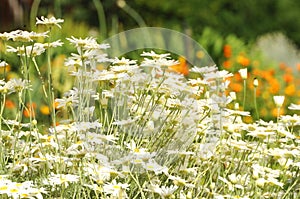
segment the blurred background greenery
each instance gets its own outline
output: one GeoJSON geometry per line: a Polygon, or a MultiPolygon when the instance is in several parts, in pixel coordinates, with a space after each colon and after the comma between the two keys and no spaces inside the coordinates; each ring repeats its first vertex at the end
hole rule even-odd
{"type": "Polygon", "coordinates": [[[89,35],[96,35],[102,40],[112,35],[122,31],[142,26],[151,26],[168,28],[183,32],[196,39],[206,49],[216,62],[217,64],[221,63],[222,46],[228,36],[235,36],[246,44],[251,44],[256,42],[258,38],[267,33],[280,32],[284,34],[296,47],[300,48],[300,34],[297,33],[300,28],[300,14],[299,10],[300,6],[300,1],[296,0],[250,0],[241,0],[237,1],[229,0],[175,0],[171,1],[151,0],[81,0],[2,0],[0,7],[1,32],[19,28],[25,29],[34,28],[35,16],[46,16],[51,14],[59,18],[64,18],[67,23],[65,34],[73,35],[78,33],[83,37],[89,35]]]}
{"type": "MultiPolygon", "coordinates": [[[[220,68],[228,70],[235,74],[229,89],[238,93],[238,98],[242,98],[242,82],[237,72],[240,68],[247,67],[249,72],[248,90],[253,90],[252,79],[256,76],[260,82],[257,95],[259,98],[258,102],[261,116],[266,119],[271,119],[275,116],[272,112],[274,107],[272,100],[272,95],[285,95],[289,98],[285,104],[300,102],[299,84],[300,56],[299,50],[300,46],[300,21],[300,0],[238,0],[175,0],[169,1],[153,0],[42,0],[1,0],[0,9],[0,32],[9,31],[17,28],[35,30],[35,17],[52,15],[56,17],[65,19],[62,30],[55,35],[55,39],[73,36],[78,37],[92,36],[96,37],[101,41],[110,36],[122,31],[145,26],[163,27],[179,31],[190,36],[202,45],[220,68]]],[[[75,49],[67,45],[63,48],[59,48],[53,55],[57,63],[63,64],[63,54],[68,54],[75,49]]],[[[245,110],[253,111],[253,103],[247,103],[245,110]]],[[[17,70],[17,63],[13,63],[11,71],[17,70]]],[[[248,95],[249,101],[253,101],[253,93],[248,95]]],[[[57,82],[58,88],[65,84],[57,82]]],[[[5,55],[1,54],[0,60],[5,55]]],[[[41,66],[44,61],[40,60],[41,66]]],[[[60,89],[61,93],[65,89],[60,89]]]]}

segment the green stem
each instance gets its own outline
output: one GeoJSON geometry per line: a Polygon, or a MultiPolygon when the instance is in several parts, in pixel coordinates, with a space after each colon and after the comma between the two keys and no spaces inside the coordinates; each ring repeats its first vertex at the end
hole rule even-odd
{"type": "Polygon", "coordinates": [[[280,113],[280,107],[278,107],[277,110],[277,125],[278,125],[280,113]]]}
{"type": "Polygon", "coordinates": [[[243,101],[243,110],[245,110],[245,106],[246,96],[246,80],[244,80],[243,84],[244,82],[244,88],[243,101]]]}
{"type": "Polygon", "coordinates": [[[101,2],[100,0],[93,0],[93,2],[96,8],[98,16],[99,27],[100,31],[100,35],[102,38],[106,38],[107,36],[107,30],[105,13],[101,2]]]}
{"type": "Polygon", "coordinates": [[[61,12],[62,14],[61,9],[61,0],[55,0],[54,2],[55,14],[57,17],[61,17],[61,12]]]}
{"type": "Polygon", "coordinates": [[[30,22],[31,30],[34,30],[35,28],[35,19],[37,15],[40,2],[42,1],[40,0],[34,0],[31,8],[30,15],[30,22]]]}
{"type": "Polygon", "coordinates": [[[257,120],[261,119],[259,117],[259,115],[257,106],[256,95],[256,87],[254,87],[254,103],[256,115],[257,120]]]}
{"type": "MultiPolygon", "coordinates": [[[[124,4],[122,3],[119,4],[120,9],[121,8],[127,13],[136,21],[140,28],[141,27],[147,27],[147,26],[144,20],[138,12],[137,12],[132,8],[124,1],[120,1],[120,2],[124,2],[124,4]]],[[[144,33],[142,33],[146,36],[144,38],[147,42],[147,43],[151,44],[153,42],[148,38],[151,38],[151,36],[149,32],[150,31],[144,30],[144,33]]]]}
{"type": "Polygon", "coordinates": [[[55,128],[56,124],[55,114],[54,97],[53,85],[52,78],[51,58],[51,50],[50,46],[51,38],[51,27],[49,30],[49,37],[47,53],[47,63],[48,81],[48,101],[51,114],[51,118],[53,127],[55,128]]]}
{"type": "Polygon", "coordinates": [[[145,27],[147,26],[144,20],[143,19],[135,10],[125,3],[125,4],[120,7],[126,12],[137,22],[140,27],[145,27]]]}
{"type": "Polygon", "coordinates": [[[35,59],[35,57],[33,57],[32,60],[37,71],[41,81],[43,89],[44,94],[47,99],[48,97],[45,86],[44,78],[43,78],[41,73],[38,67],[37,63],[35,59]]]}
{"type": "MultiPolygon", "coordinates": [[[[49,29],[49,38],[47,52],[47,63],[48,81],[48,104],[50,109],[51,119],[52,125],[54,130],[54,134],[57,141],[58,147],[58,153],[60,156],[61,152],[61,149],[57,133],[56,128],[56,121],[55,112],[54,95],[54,91],[52,79],[52,75],[51,60],[51,50],[50,46],[51,38],[51,26],[49,29]]],[[[61,163],[61,160],[58,162],[61,163]]]]}

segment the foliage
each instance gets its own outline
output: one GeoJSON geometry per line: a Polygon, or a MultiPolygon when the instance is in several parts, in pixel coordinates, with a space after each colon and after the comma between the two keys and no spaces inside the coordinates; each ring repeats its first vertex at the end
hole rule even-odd
{"type": "MultiPolygon", "coordinates": [[[[193,36],[197,38],[203,31],[207,27],[214,29],[224,37],[233,34],[248,42],[253,42],[262,34],[278,31],[282,32],[300,47],[300,38],[297,32],[300,26],[300,22],[294,19],[300,18],[298,10],[299,5],[299,1],[293,0],[280,0],[276,1],[268,0],[264,1],[254,0],[253,1],[241,0],[237,2],[229,0],[200,0],[190,0],[188,1],[176,0],[171,3],[165,1],[153,0],[151,1],[141,0],[126,1],[127,7],[131,7],[131,13],[136,11],[142,16],[147,26],[157,26],[180,30],[191,29],[193,36]]],[[[53,13],[57,16],[72,16],[74,21],[83,21],[100,28],[98,17],[99,13],[96,9],[95,2],[101,3],[103,10],[103,15],[108,28],[106,29],[113,31],[120,28],[121,30],[134,28],[140,25],[133,16],[126,8],[118,6],[124,0],[97,0],[89,1],[77,0],[73,1],[67,0],[54,1],[48,0],[43,0],[40,5],[39,15],[45,15],[49,13],[53,13]]]]}
{"type": "MultiPolygon", "coordinates": [[[[178,198],[299,198],[300,140],[299,130],[300,120],[298,115],[281,115],[285,97],[276,95],[273,104],[277,111],[276,122],[256,119],[252,122],[243,122],[251,113],[239,109],[235,96],[226,92],[230,83],[229,78],[234,75],[226,70],[220,70],[215,66],[199,67],[193,66],[188,72],[190,76],[184,76],[179,69],[187,66],[169,58],[170,54],[158,54],[154,52],[144,52],[140,55],[144,59],[108,58],[104,51],[110,46],[98,43],[93,37],[82,38],[70,37],[61,39],[70,44],[75,49],[73,54],[65,55],[64,64],[72,78],[72,87],[59,97],[55,96],[54,70],[51,51],[64,45],[60,40],[52,41],[51,32],[64,20],[52,18],[42,18],[37,21],[46,28],[46,32],[13,31],[8,33],[1,33],[0,37],[5,44],[5,53],[15,53],[20,61],[20,78],[10,78],[3,74],[6,79],[0,80],[0,152],[0,195],[6,198],[178,198]],[[48,124],[36,115],[32,99],[35,92],[44,97],[51,118],[48,124]],[[34,59],[44,55],[47,57],[47,65],[38,65],[34,59]],[[35,90],[33,82],[38,81],[41,86],[41,90],[35,90]],[[11,106],[7,101],[16,99],[16,106],[11,106]],[[45,76],[40,75],[41,70],[45,70],[45,76]]],[[[242,78],[246,81],[249,61],[238,59],[244,67],[242,78]]],[[[230,61],[234,55],[229,44],[224,50],[224,57],[230,61]]],[[[299,112],[300,106],[292,103],[289,108],[299,112]]],[[[10,59],[0,62],[2,68],[8,67],[10,59]]],[[[248,105],[256,100],[248,100],[248,105]]],[[[64,59],[58,56],[59,63],[64,59]]]]}
{"type": "MultiPolygon", "coordinates": [[[[248,68],[247,89],[247,101],[252,101],[256,95],[256,97],[258,106],[260,110],[259,116],[264,119],[270,120],[277,116],[277,111],[273,107],[273,103],[268,99],[272,99],[272,95],[284,95],[288,96],[286,103],[299,103],[299,92],[296,91],[299,89],[299,67],[299,57],[298,52],[290,43],[285,44],[283,39],[281,43],[273,44],[271,43],[276,39],[268,40],[259,39],[260,43],[255,43],[247,44],[236,36],[231,34],[224,38],[217,32],[209,28],[205,28],[199,40],[199,41],[210,54],[220,68],[231,72],[235,75],[230,79],[229,92],[233,91],[237,93],[237,99],[240,104],[242,104],[243,94],[244,90],[243,85],[243,81],[238,72],[241,68],[248,68]],[[254,94],[254,90],[253,81],[255,77],[258,81],[259,85],[254,94]],[[270,50],[268,46],[274,46],[270,50]],[[289,55],[285,53],[289,51],[289,55]]],[[[255,111],[254,103],[246,103],[246,107],[243,109],[254,113],[255,111]]],[[[283,113],[293,114],[294,112],[287,109],[283,109],[283,113]]]]}

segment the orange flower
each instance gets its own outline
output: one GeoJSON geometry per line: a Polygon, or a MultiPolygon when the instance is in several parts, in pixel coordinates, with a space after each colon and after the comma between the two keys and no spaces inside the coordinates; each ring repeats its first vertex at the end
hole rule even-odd
{"type": "Polygon", "coordinates": [[[288,66],[284,63],[280,63],[279,66],[280,71],[281,70],[285,70],[287,67],[288,66]]]}
{"type": "Polygon", "coordinates": [[[235,81],[240,82],[242,81],[242,79],[239,73],[235,73],[233,77],[235,81]]]}
{"type": "Polygon", "coordinates": [[[288,65],[285,69],[285,72],[290,73],[294,72],[292,71],[294,70],[290,67],[288,65]]]}
{"type": "Polygon", "coordinates": [[[187,63],[184,57],[179,57],[179,64],[173,65],[175,66],[171,66],[168,68],[172,71],[183,74],[184,75],[188,75],[189,73],[189,68],[187,63]]]}
{"type": "Polygon", "coordinates": [[[274,74],[275,74],[273,70],[272,69],[267,71],[262,71],[261,76],[269,82],[274,80],[274,74]]]}
{"type": "Polygon", "coordinates": [[[230,58],[232,54],[231,46],[227,44],[225,46],[224,44],[223,53],[224,57],[226,58],[230,58]]]}
{"type": "Polygon", "coordinates": [[[232,64],[230,60],[227,60],[223,62],[223,67],[226,69],[230,69],[232,65],[232,64]]]}
{"type": "Polygon", "coordinates": [[[283,77],[284,81],[287,83],[289,83],[293,81],[293,79],[294,79],[292,74],[290,73],[285,73],[283,77]]]}
{"type": "Polygon", "coordinates": [[[263,76],[262,73],[262,71],[256,68],[254,68],[252,72],[253,75],[256,76],[260,77],[263,76]]]}
{"type": "Polygon", "coordinates": [[[16,106],[14,102],[10,100],[6,100],[5,105],[6,108],[11,109],[15,108],[16,106]]]}
{"type": "Polygon", "coordinates": [[[262,91],[260,91],[262,90],[258,88],[256,91],[256,95],[257,97],[261,96],[262,91]]]}
{"type": "Polygon", "coordinates": [[[236,92],[240,92],[244,89],[243,88],[242,84],[238,83],[232,83],[234,82],[230,83],[230,89],[231,87],[232,91],[236,92]]]}
{"type": "Polygon", "coordinates": [[[280,85],[278,81],[274,78],[272,79],[270,79],[269,82],[270,86],[268,90],[269,90],[270,93],[274,94],[278,94],[278,93],[280,89],[280,85]]]}
{"type": "Polygon", "coordinates": [[[297,70],[300,71],[300,64],[299,62],[296,66],[297,70]]]}
{"type": "Polygon", "coordinates": [[[35,117],[35,110],[37,105],[35,104],[37,103],[30,103],[32,104],[27,103],[26,106],[26,107],[23,112],[23,115],[28,118],[31,117],[35,117]]]}
{"type": "Polygon", "coordinates": [[[250,60],[246,57],[244,55],[240,55],[237,57],[237,61],[236,59],[237,63],[238,63],[245,67],[250,65],[250,60]]]}

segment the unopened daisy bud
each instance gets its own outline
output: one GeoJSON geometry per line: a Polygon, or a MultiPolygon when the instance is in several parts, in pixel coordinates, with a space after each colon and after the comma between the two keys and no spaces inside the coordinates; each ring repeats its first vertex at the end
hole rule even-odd
{"type": "Polygon", "coordinates": [[[254,78],[254,79],[253,83],[254,87],[258,87],[259,83],[257,78],[254,78]]]}
{"type": "Polygon", "coordinates": [[[211,191],[212,190],[215,188],[216,184],[213,182],[212,182],[209,187],[210,187],[211,191]]]}
{"type": "Polygon", "coordinates": [[[192,199],[193,198],[191,190],[190,192],[189,190],[186,196],[187,199],[192,199]]]}
{"type": "Polygon", "coordinates": [[[37,125],[37,120],[33,119],[35,120],[32,120],[32,125],[35,125],[33,126],[37,125]]]}
{"type": "Polygon", "coordinates": [[[235,110],[239,110],[239,103],[235,103],[234,108],[235,110]]]}
{"type": "Polygon", "coordinates": [[[228,177],[230,181],[234,184],[236,184],[238,182],[238,178],[237,178],[236,174],[230,174],[228,177]]]}
{"type": "Polygon", "coordinates": [[[209,92],[206,92],[204,96],[205,96],[206,99],[209,99],[210,95],[209,92]]]}
{"type": "Polygon", "coordinates": [[[262,187],[264,187],[266,182],[267,181],[263,178],[260,178],[256,180],[256,182],[257,186],[262,187]]]}
{"type": "Polygon", "coordinates": [[[232,100],[236,100],[236,92],[230,92],[229,94],[232,99],[232,100]]]}
{"type": "Polygon", "coordinates": [[[125,7],[126,5],[126,1],[124,0],[118,0],[117,3],[117,5],[121,8],[125,7]]]}
{"type": "Polygon", "coordinates": [[[246,80],[247,78],[247,68],[242,68],[244,69],[240,69],[239,72],[243,80],[246,80]]]}
{"type": "Polygon", "coordinates": [[[258,179],[259,178],[259,174],[258,171],[254,170],[252,176],[254,179],[258,179]]]}
{"type": "Polygon", "coordinates": [[[285,98],[285,96],[273,96],[274,101],[277,108],[283,107],[281,106],[283,105],[285,98]]]}

